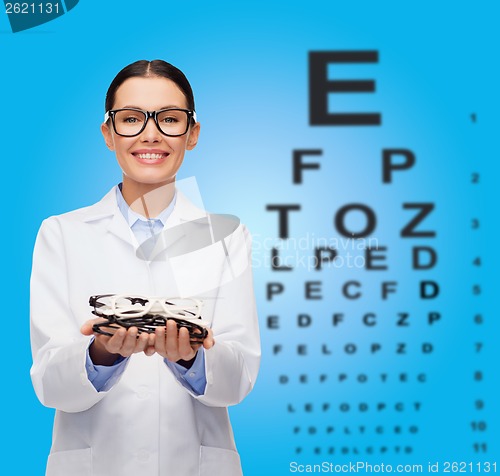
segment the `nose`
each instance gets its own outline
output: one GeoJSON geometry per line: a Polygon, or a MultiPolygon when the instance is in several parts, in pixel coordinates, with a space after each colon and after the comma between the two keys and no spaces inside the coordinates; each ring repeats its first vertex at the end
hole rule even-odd
{"type": "Polygon", "coordinates": [[[155,121],[153,117],[149,117],[147,120],[146,125],[144,129],[141,134],[141,141],[146,142],[159,142],[161,139],[161,134],[156,125],[155,121]]]}

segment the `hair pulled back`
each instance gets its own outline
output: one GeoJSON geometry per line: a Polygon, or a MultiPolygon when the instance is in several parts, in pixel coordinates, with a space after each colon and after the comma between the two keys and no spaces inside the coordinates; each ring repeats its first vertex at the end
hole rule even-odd
{"type": "Polygon", "coordinates": [[[108,89],[105,100],[105,113],[113,108],[117,90],[127,79],[134,77],[158,77],[167,79],[173,81],[181,90],[186,98],[187,108],[193,111],[195,110],[194,97],[192,89],[190,84],[183,72],[171,64],[162,60],[151,60],[153,61],[140,60],[130,64],[122,69],[116,76],[111,83],[108,89]]]}

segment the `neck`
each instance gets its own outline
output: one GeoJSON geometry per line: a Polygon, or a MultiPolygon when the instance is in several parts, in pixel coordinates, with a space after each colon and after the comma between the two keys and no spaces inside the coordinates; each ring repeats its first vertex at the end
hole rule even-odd
{"type": "Polygon", "coordinates": [[[130,181],[126,176],[123,177],[122,194],[124,199],[133,211],[142,215],[148,218],[156,218],[171,202],[175,192],[175,178],[170,182],[155,184],[147,184],[130,181]]]}

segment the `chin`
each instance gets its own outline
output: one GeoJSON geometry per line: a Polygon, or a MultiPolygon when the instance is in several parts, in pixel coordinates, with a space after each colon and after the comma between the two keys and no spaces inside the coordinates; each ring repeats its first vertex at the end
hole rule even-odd
{"type": "Polygon", "coordinates": [[[130,175],[126,174],[127,178],[132,182],[148,185],[163,184],[175,181],[175,175],[165,174],[160,175],[156,174],[152,174],[130,175]]]}

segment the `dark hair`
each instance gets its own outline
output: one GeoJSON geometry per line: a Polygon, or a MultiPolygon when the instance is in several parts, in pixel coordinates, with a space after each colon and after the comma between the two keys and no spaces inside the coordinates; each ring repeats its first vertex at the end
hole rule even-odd
{"type": "Polygon", "coordinates": [[[187,108],[193,111],[195,110],[194,97],[192,89],[190,84],[183,72],[171,64],[162,60],[155,60],[151,61],[143,60],[139,60],[123,68],[116,76],[111,83],[106,94],[105,105],[105,112],[111,110],[115,101],[116,91],[127,79],[134,77],[158,77],[165,78],[174,82],[182,91],[186,98],[187,104],[187,108]]]}

